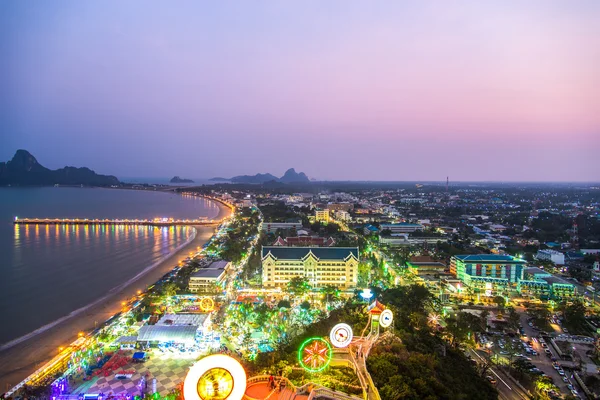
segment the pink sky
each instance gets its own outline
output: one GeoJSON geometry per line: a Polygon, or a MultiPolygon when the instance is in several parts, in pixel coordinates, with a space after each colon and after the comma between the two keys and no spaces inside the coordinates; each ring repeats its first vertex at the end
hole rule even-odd
{"type": "Polygon", "coordinates": [[[442,180],[448,175],[457,180],[600,180],[600,2],[532,1],[435,1],[391,2],[319,1],[210,4],[183,1],[176,7],[160,2],[92,2],[60,1],[44,9],[9,0],[0,14],[7,65],[0,67],[0,85],[7,86],[8,104],[0,114],[0,128],[9,135],[1,139],[0,157],[7,160],[17,148],[27,148],[52,168],[67,164],[84,165],[119,176],[225,176],[261,172],[280,174],[290,166],[319,179],[442,180]],[[348,160],[371,159],[362,166],[348,160]],[[198,150],[214,149],[198,158],[198,150]],[[102,152],[114,154],[109,160],[102,152]]]}

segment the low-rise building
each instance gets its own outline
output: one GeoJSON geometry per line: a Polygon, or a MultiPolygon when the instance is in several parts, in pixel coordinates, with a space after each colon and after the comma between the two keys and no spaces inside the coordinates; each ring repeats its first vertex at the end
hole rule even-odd
{"type": "Polygon", "coordinates": [[[440,274],[444,272],[446,268],[446,264],[439,262],[427,257],[427,260],[422,260],[410,261],[406,263],[408,269],[413,273],[420,276],[425,275],[433,275],[440,274]]]}
{"type": "Polygon", "coordinates": [[[380,230],[376,227],[372,225],[368,224],[363,229],[364,234],[367,235],[377,234],[379,231],[380,230]]]}
{"type": "Polygon", "coordinates": [[[541,250],[538,250],[536,257],[538,260],[544,260],[553,262],[555,264],[560,265],[564,265],[565,263],[565,258],[564,254],[558,251],[549,249],[545,249],[541,250]]]}
{"type": "Polygon", "coordinates": [[[357,247],[295,247],[273,246],[263,246],[262,251],[263,287],[283,287],[294,277],[305,277],[313,287],[321,287],[327,285],[332,285],[345,289],[356,287],[358,272],[359,252],[357,247]]]}
{"type": "Polygon", "coordinates": [[[302,228],[302,223],[299,219],[298,221],[288,222],[264,222],[261,229],[267,233],[275,233],[278,229],[283,230],[295,229],[298,230],[302,228]]]}

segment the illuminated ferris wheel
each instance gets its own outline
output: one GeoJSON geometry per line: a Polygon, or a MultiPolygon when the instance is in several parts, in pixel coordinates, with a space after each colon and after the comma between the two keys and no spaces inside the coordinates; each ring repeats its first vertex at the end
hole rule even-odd
{"type": "Polygon", "coordinates": [[[321,338],[310,338],[301,345],[298,352],[299,362],[304,369],[309,372],[320,372],[328,366],[332,357],[332,349],[329,343],[321,338]]]}

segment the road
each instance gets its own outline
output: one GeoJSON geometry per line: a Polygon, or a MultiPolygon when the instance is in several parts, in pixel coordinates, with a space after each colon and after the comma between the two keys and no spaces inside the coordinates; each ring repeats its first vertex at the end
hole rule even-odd
{"type": "MultiPolygon", "coordinates": [[[[499,393],[499,398],[503,400],[518,400],[529,399],[525,392],[524,392],[516,385],[512,382],[508,376],[502,371],[495,368],[490,368],[489,370],[490,374],[494,376],[497,381],[496,388],[499,393]]],[[[483,352],[480,353],[476,351],[471,349],[470,352],[479,363],[487,363],[487,360],[482,356],[483,352]]]]}

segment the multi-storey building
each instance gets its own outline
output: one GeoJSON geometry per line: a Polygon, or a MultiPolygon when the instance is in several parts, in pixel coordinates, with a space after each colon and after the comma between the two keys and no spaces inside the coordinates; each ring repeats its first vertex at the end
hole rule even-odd
{"type": "Polygon", "coordinates": [[[384,224],[379,225],[381,231],[389,230],[392,234],[401,233],[411,233],[417,231],[423,231],[423,225],[417,224],[408,223],[402,222],[404,223],[384,224]]]}
{"type": "Polygon", "coordinates": [[[331,236],[330,238],[311,236],[299,236],[295,237],[287,237],[284,239],[279,236],[273,244],[273,246],[289,246],[293,247],[297,246],[310,247],[329,247],[335,245],[335,241],[331,236]]]}
{"type": "Polygon", "coordinates": [[[485,254],[479,255],[456,255],[451,258],[450,272],[468,286],[476,289],[485,290],[488,295],[498,290],[508,290],[513,287],[516,287],[517,282],[523,279],[523,272],[526,261],[518,259],[507,255],[485,254]]]}
{"type": "Polygon", "coordinates": [[[577,289],[573,284],[553,275],[548,272],[536,267],[525,268],[524,280],[521,280],[518,284],[519,291],[524,295],[532,295],[544,299],[550,298],[555,299],[571,298],[577,295],[577,289]]]}
{"type": "Polygon", "coordinates": [[[226,279],[228,273],[232,267],[232,263],[228,261],[223,260],[212,262],[208,267],[202,268],[190,276],[189,285],[189,290],[192,292],[205,292],[212,291],[219,286],[222,287],[226,279]]]}
{"type": "Polygon", "coordinates": [[[263,246],[262,251],[263,287],[283,287],[294,277],[305,277],[313,287],[321,287],[327,285],[332,285],[345,289],[356,287],[357,283],[359,256],[359,251],[357,247],[295,247],[273,246],[263,246]]]}
{"type": "Polygon", "coordinates": [[[347,212],[353,210],[354,206],[352,203],[329,203],[326,208],[332,211],[345,211],[347,212]]]}
{"type": "Polygon", "coordinates": [[[315,220],[319,222],[329,222],[329,210],[327,209],[316,209],[315,212],[315,220]]]}

